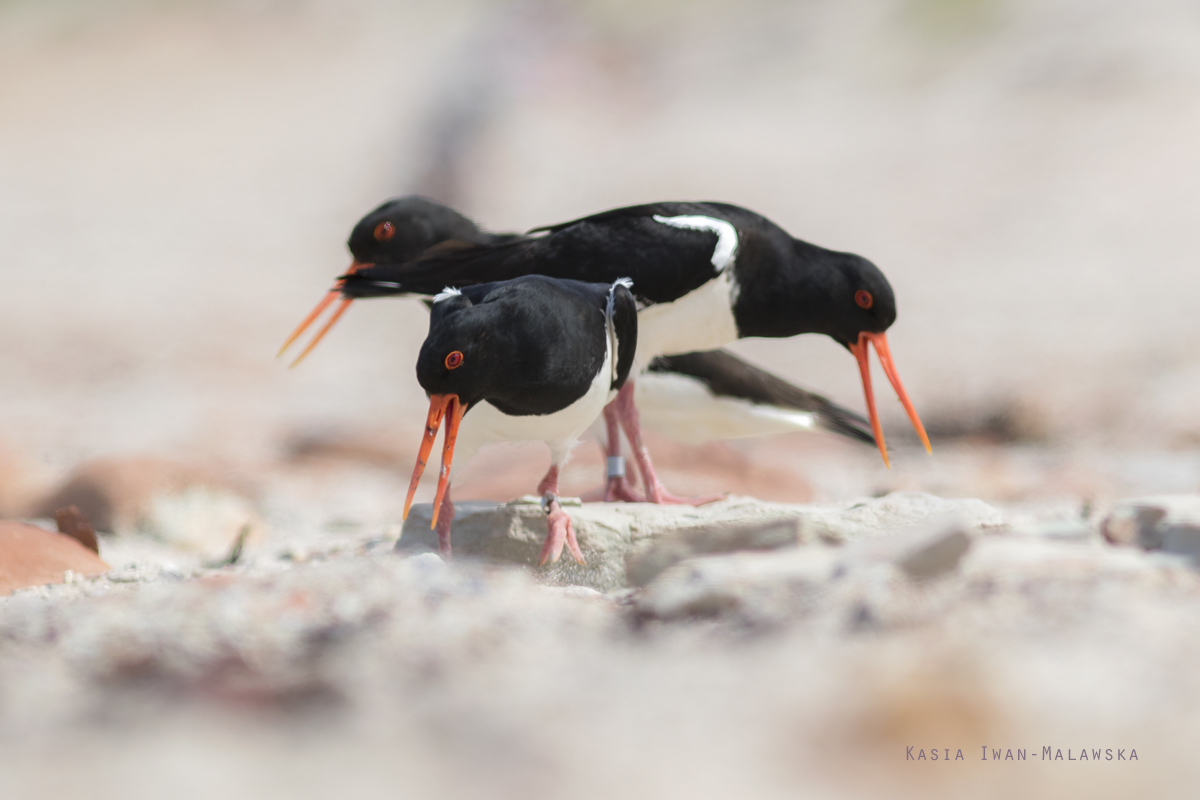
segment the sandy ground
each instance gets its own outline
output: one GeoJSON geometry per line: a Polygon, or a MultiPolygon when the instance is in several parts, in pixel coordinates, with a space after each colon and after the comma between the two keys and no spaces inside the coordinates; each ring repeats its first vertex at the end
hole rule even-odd
{"type": "MultiPolygon", "coordinates": [[[[19,518],[76,466],[96,456],[161,455],[220,472],[252,497],[267,527],[266,552],[351,545],[306,587],[403,583],[406,568],[370,543],[393,536],[425,409],[411,366],[427,317],[415,300],[360,303],[301,369],[273,360],[280,342],[349,260],[343,242],[354,220],[388,195],[428,192],[498,230],[525,228],[616,205],[658,199],[717,198],[759,209],[802,238],[870,256],[894,283],[901,315],[890,336],[902,377],[936,440],[933,457],[917,449],[898,405],[881,390],[888,437],[898,447],[889,472],[872,451],[818,435],[686,447],[651,438],[665,480],[679,493],[731,492],[790,502],[834,502],[902,489],[985,499],[1015,519],[1094,520],[1117,498],[1200,488],[1200,369],[1193,225],[1200,208],[1200,21],[1184,0],[1128,4],[1079,0],[917,0],[589,3],[176,2],[7,0],[0,14],[0,514],[19,518]]],[[[1015,715],[1008,730],[1041,738],[1109,723],[1110,739],[1154,728],[1160,763],[1177,764],[1194,689],[1180,678],[1176,710],[1141,697],[1085,715],[1086,697],[1125,697],[1113,687],[1159,680],[1154,663],[1188,664],[1190,587],[1145,600],[1165,616],[1130,611],[1107,641],[1102,621],[1125,597],[1052,634],[1027,629],[994,643],[968,619],[892,642],[790,630],[744,649],[745,632],[670,627],[644,660],[622,610],[539,594],[534,578],[499,572],[498,608],[537,606],[545,650],[504,638],[506,678],[470,667],[403,714],[277,717],[196,702],[183,708],[134,697],[40,726],[38,707],[0,712],[6,745],[31,797],[85,785],[49,766],[65,746],[87,766],[156,764],[144,783],[107,771],[104,787],[136,794],[180,775],[196,797],[235,785],[245,792],[383,794],[406,777],[381,766],[395,747],[418,755],[397,762],[417,770],[430,746],[455,750],[412,784],[470,794],[490,784],[444,778],[480,757],[501,766],[540,720],[576,749],[623,739],[644,717],[662,718],[671,747],[641,731],[615,752],[612,770],[649,781],[594,785],[644,796],[672,796],[666,774],[688,774],[696,795],[837,796],[850,785],[802,767],[753,789],[739,756],[705,771],[705,757],[787,742],[790,715],[844,718],[855,670],[888,658],[913,667],[919,699],[965,651],[994,707],[1054,702],[1071,674],[1159,632],[1144,658],[1092,673],[1058,718],[1015,715]],[[757,687],[736,717],[779,703],[788,710],[744,743],[725,733],[725,707],[687,711],[688,692],[731,698],[742,683],[757,687]],[[470,715],[464,708],[529,701],[530,715],[470,715]],[[952,655],[922,666],[929,635],[952,655]],[[637,771],[649,751],[664,757],[664,771],[637,771]],[[1045,648],[1063,631],[1080,633],[1060,652],[1045,648]],[[990,673],[996,658],[1014,665],[1004,681],[990,673]],[[843,682],[821,707],[823,679],[843,682]],[[1048,674],[1042,696],[1020,691],[1048,674]]],[[[738,353],[856,409],[863,405],[853,360],[830,341],[739,341],[738,353]]],[[[503,500],[530,491],[546,460],[538,447],[485,452],[456,496],[503,500]]],[[[504,786],[552,797],[558,783],[530,743],[504,786]]],[[[816,724],[804,733],[805,763],[837,763],[837,777],[880,763],[870,749],[814,750],[816,724]]],[[[597,487],[600,451],[584,443],[563,480],[569,494],[597,487]]],[[[127,597],[129,615],[202,592],[191,579],[127,597]]],[[[91,704],[106,684],[48,680],[44,702],[91,704]]],[[[35,649],[3,662],[25,681],[43,659],[70,674],[79,662],[35,649]]],[[[490,618],[467,600],[451,617],[429,617],[421,637],[454,619],[482,631],[490,618]]],[[[377,671],[416,633],[394,633],[368,654],[377,671]]],[[[1149,785],[1126,774],[1085,785],[1113,793],[1149,785]]],[[[423,697],[420,667],[412,666],[394,702],[423,697]]],[[[442,590],[422,584],[397,599],[425,609],[442,590]]],[[[979,618],[1001,628],[1029,610],[1003,607],[979,618]]],[[[993,793],[1030,790],[1024,778],[993,793]]]]}

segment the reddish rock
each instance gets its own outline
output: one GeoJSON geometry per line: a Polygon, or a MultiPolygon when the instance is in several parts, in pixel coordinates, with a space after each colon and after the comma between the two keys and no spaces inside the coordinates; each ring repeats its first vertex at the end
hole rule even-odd
{"type": "Polygon", "coordinates": [[[92,576],[106,573],[110,568],[99,556],[71,537],[22,523],[12,522],[0,522],[0,596],[7,596],[19,588],[64,582],[65,574],[68,570],[83,576],[92,576]]]}
{"type": "Polygon", "coordinates": [[[218,479],[202,470],[180,463],[150,457],[101,458],[84,464],[71,473],[64,484],[38,506],[33,516],[53,517],[58,509],[74,505],[90,521],[97,531],[116,532],[135,528],[148,503],[157,496],[179,493],[193,487],[227,488],[218,479]]]}
{"type": "Polygon", "coordinates": [[[59,533],[69,536],[82,544],[89,549],[98,554],[99,550],[97,538],[93,527],[89,521],[76,506],[72,505],[56,510],[54,517],[59,533]]]}

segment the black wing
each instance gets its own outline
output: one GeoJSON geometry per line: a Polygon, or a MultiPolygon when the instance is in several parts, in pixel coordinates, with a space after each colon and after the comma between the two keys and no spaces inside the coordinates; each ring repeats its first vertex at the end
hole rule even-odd
{"type": "Polygon", "coordinates": [[[746,362],[724,349],[718,350],[656,357],[649,366],[649,371],[682,374],[702,381],[714,395],[738,398],[756,403],[813,413],[817,419],[819,426],[829,431],[869,444],[874,444],[875,440],[866,419],[854,412],[844,408],[821,396],[797,387],[778,377],[746,362]]]}
{"type": "Polygon", "coordinates": [[[637,305],[630,287],[626,281],[618,281],[612,285],[612,310],[613,326],[617,337],[616,372],[610,388],[614,390],[620,389],[627,380],[633,364],[637,343],[637,305]]]}
{"type": "Polygon", "coordinates": [[[654,216],[700,215],[725,219],[726,215],[711,205],[698,203],[659,203],[612,210],[546,228],[545,236],[523,237],[497,243],[426,252],[421,258],[405,264],[377,265],[346,277],[342,292],[351,298],[392,294],[435,294],[447,286],[461,287],[478,283],[501,281],[530,274],[608,285],[625,276],[634,280],[633,294],[645,304],[675,301],[717,275],[712,259],[719,235],[711,231],[681,228],[661,223],[654,216]]]}

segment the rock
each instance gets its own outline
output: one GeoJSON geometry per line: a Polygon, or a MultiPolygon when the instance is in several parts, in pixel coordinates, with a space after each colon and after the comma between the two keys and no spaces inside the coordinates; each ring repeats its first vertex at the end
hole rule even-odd
{"type": "MultiPolygon", "coordinates": [[[[774,621],[796,616],[812,608],[838,580],[856,585],[849,593],[869,597],[874,586],[893,584],[901,574],[912,580],[925,580],[954,571],[971,546],[972,538],[962,519],[951,516],[924,523],[896,535],[863,540],[849,547],[832,547],[819,544],[796,548],[801,536],[791,535],[791,549],[776,548],[776,552],[698,556],[679,561],[655,574],[635,602],[641,613],[664,620],[687,616],[736,616],[748,621],[774,621]]],[[[854,604],[861,625],[869,614],[869,605],[860,600],[854,604]]],[[[758,523],[752,530],[763,532],[788,530],[777,523],[774,528],[758,523]]],[[[706,540],[733,543],[736,538],[706,540]]],[[[668,542],[673,545],[679,534],[672,534],[668,542]]],[[[667,552],[679,552],[674,545],[667,552]]],[[[777,532],[775,542],[783,540],[777,532]]]]}
{"type": "Polygon", "coordinates": [[[1101,532],[1106,540],[1114,544],[1139,547],[1145,550],[1159,551],[1188,558],[1195,564],[1200,565],[1200,495],[1167,495],[1125,501],[1116,506],[1101,523],[1101,532]]]}
{"type": "Polygon", "coordinates": [[[74,505],[56,510],[54,517],[59,533],[69,536],[99,555],[99,547],[95,532],[91,524],[78,508],[74,505]]]}
{"type": "Polygon", "coordinates": [[[980,528],[997,527],[1004,523],[999,511],[984,502],[974,499],[945,499],[921,492],[893,492],[883,497],[860,501],[846,506],[838,506],[826,509],[807,507],[813,509],[808,516],[823,540],[834,542],[873,538],[891,534],[929,520],[953,516],[966,528],[980,528]]]}
{"type": "Polygon", "coordinates": [[[699,557],[674,565],[655,578],[636,599],[636,607],[641,613],[661,619],[672,619],[687,616],[715,616],[733,613],[754,617],[778,617],[782,609],[792,610],[811,601],[836,574],[841,553],[833,547],[816,546],[778,552],[737,554],[699,557]]]}
{"type": "Polygon", "coordinates": [[[1101,532],[1105,539],[1113,544],[1143,547],[1147,549],[1157,549],[1161,542],[1158,527],[1167,514],[1166,508],[1155,505],[1125,504],[1115,509],[1101,522],[1101,532]]]}
{"type": "Polygon", "coordinates": [[[804,532],[804,520],[800,516],[766,521],[699,525],[668,533],[652,541],[647,548],[626,555],[626,578],[630,586],[644,586],[669,567],[694,556],[729,552],[770,550],[797,546],[802,540],[804,532]]]}
{"type": "Polygon", "coordinates": [[[971,540],[966,532],[956,527],[944,530],[928,536],[918,542],[895,562],[906,574],[915,579],[928,579],[955,569],[962,557],[969,549],[971,540]]]}
{"type": "MultiPolygon", "coordinates": [[[[767,549],[878,538],[932,519],[953,515],[965,529],[1002,523],[999,512],[978,500],[947,500],[922,493],[898,492],[879,498],[834,506],[769,503],[742,497],[732,497],[700,507],[626,503],[581,503],[564,500],[588,564],[580,567],[567,557],[546,568],[545,577],[553,583],[585,585],[604,592],[627,585],[644,585],[668,568],[698,554],[767,549]]],[[[471,501],[457,502],[452,537],[454,554],[534,567],[546,532],[545,517],[537,498],[528,497],[505,504],[471,501]]],[[[431,505],[414,505],[395,548],[400,551],[436,550],[436,534],[430,529],[431,505]]]]}
{"type": "Polygon", "coordinates": [[[71,537],[22,523],[12,522],[0,522],[0,596],[7,596],[19,588],[67,582],[67,575],[95,576],[107,572],[109,567],[99,556],[71,537]]]}
{"type": "Polygon", "coordinates": [[[1200,526],[1188,523],[1180,523],[1165,526],[1160,530],[1161,542],[1161,550],[1164,552],[1189,558],[1194,564],[1200,565],[1200,526]]]}
{"type": "MultiPolygon", "coordinates": [[[[537,498],[529,497],[503,504],[487,501],[464,501],[455,503],[456,514],[452,528],[453,556],[482,558],[491,561],[537,567],[540,550],[546,534],[546,517],[537,498]]],[[[563,508],[570,514],[587,564],[580,566],[567,556],[541,569],[550,582],[566,585],[580,585],[604,591],[625,585],[623,557],[635,535],[633,516],[602,503],[583,504],[573,498],[560,498],[563,508]]],[[[412,507],[395,548],[399,552],[437,551],[437,534],[431,528],[431,504],[417,504],[412,507]]]]}
{"type": "Polygon", "coordinates": [[[181,549],[199,552],[210,558],[225,555],[244,527],[251,526],[251,540],[261,533],[262,527],[251,501],[216,476],[191,466],[154,458],[108,458],[90,462],[77,468],[60,487],[41,503],[34,516],[51,516],[64,506],[75,506],[100,531],[120,535],[141,534],[151,536],[181,549]]]}
{"type": "Polygon", "coordinates": [[[968,527],[962,520],[952,515],[926,522],[890,537],[871,540],[847,551],[844,562],[848,569],[856,563],[870,563],[887,562],[893,564],[909,577],[918,580],[929,579],[954,570],[972,545],[968,527]]]}

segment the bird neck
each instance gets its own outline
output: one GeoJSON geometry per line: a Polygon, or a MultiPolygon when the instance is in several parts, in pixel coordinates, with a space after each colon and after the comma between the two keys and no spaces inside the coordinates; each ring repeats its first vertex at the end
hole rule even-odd
{"type": "Polygon", "coordinates": [[[830,333],[836,328],[830,314],[836,306],[835,298],[845,291],[845,277],[837,267],[833,252],[788,236],[788,243],[772,242],[757,252],[739,253],[736,275],[738,290],[734,305],[734,315],[740,337],[789,337],[805,333],[830,333]]]}

